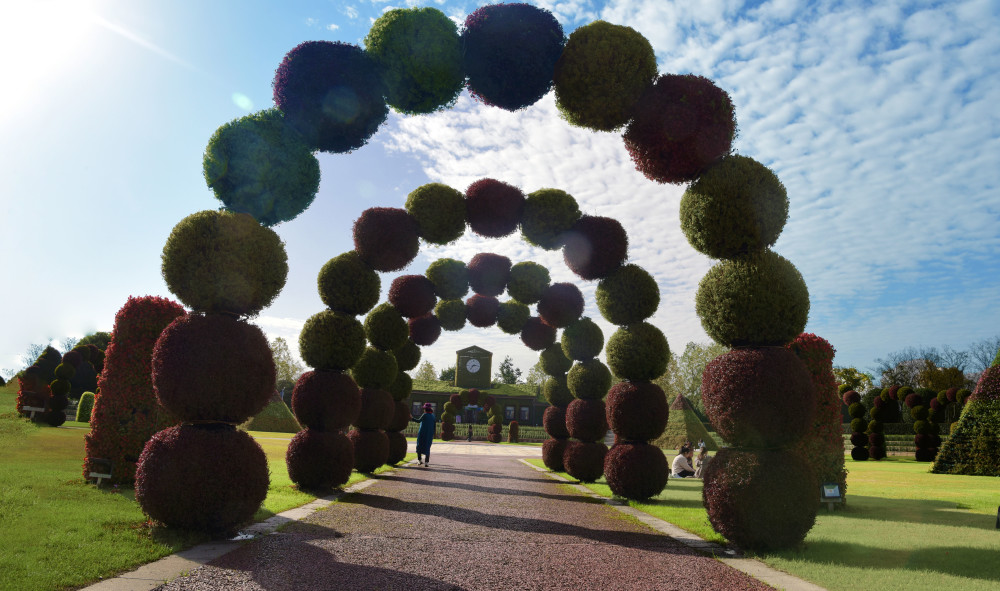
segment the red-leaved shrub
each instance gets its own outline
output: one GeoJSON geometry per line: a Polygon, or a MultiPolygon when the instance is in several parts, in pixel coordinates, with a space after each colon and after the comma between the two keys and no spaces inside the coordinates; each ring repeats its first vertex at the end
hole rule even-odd
{"type": "Polygon", "coordinates": [[[500,303],[497,297],[475,294],[466,300],[466,316],[469,323],[474,326],[481,328],[485,328],[496,324],[500,303]]]}
{"type": "Polygon", "coordinates": [[[620,382],[611,388],[606,399],[606,410],[608,424],[618,437],[626,441],[647,441],[659,437],[665,429],[669,415],[669,411],[665,393],[658,385],[648,382],[620,382]]]}
{"type": "Polygon", "coordinates": [[[362,388],[360,392],[361,405],[357,420],[353,422],[355,426],[362,430],[386,429],[392,421],[395,413],[395,402],[387,391],[373,388],[362,388]]]}
{"type": "Polygon", "coordinates": [[[354,466],[354,456],[353,443],[340,431],[324,431],[307,428],[299,432],[291,441],[286,451],[286,464],[290,479],[298,485],[300,489],[323,492],[347,483],[354,466]]]}
{"type": "Polygon", "coordinates": [[[377,271],[386,272],[400,271],[414,259],[419,251],[418,225],[414,219],[405,209],[377,207],[365,210],[355,222],[353,229],[355,250],[364,262],[377,271]]]}
{"type": "Polygon", "coordinates": [[[609,450],[604,461],[604,475],[613,494],[629,499],[640,500],[648,499],[657,495],[666,487],[670,469],[662,450],[655,446],[645,443],[618,443],[609,450]]]}
{"type": "Polygon", "coordinates": [[[352,377],[344,372],[315,370],[303,373],[296,382],[292,395],[291,408],[299,423],[304,427],[330,431],[345,428],[356,421],[361,408],[360,391],[352,377]]]}
{"type": "Polygon", "coordinates": [[[618,221],[611,218],[583,215],[563,238],[563,250],[564,260],[568,268],[581,278],[589,280],[602,279],[621,266],[627,258],[628,240],[627,233],[618,221]]]}
{"type": "Polygon", "coordinates": [[[347,434],[354,447],[354,467],[359,472],[369,474],[387,462],[389,455],[389,439],[382,430],[365,430],[353,429],[347,434]]]}
{"type": "Polygon", "coordinates": [[[604,460],[608,450],[607,446],[602,441],[588,442],[569,440],[566,445],[563,461],[566,472],[582,482],[594,482],[602,476],[604,467],[604,460]]]}
{"type": "Polygon", "coordinates": [[[584,307],[584,299],[580,290],[573,283],[553,283],[543,293],[537,305],[537,310],[541,318],[545,323],[558,328],[564,328],[581,317],[584,307]]]}
{"type": "Polygon", "coordinates": [[[516,187],[490,178],[485,178],[474,182],[466,191],[466,219],[471,229],[479,235],[490,238],[498,238],[506,236],[514,232],[520,223],[525,201],[525,197],[522,191],[516,187]]]}
{"type": "Polygon", "coordinates": [[[556,332],[556,328],[547,324],[539,317],[534,316],[527,320],[520,334],[522,342],[530,349],[536,351],[544,350],[555,342],[556,332]]]}
{"type": "Polygon", "coordinates": [[[432,314],[429,314],[415,318],[412,318],[408,320],[410,338],[416,345],[423,346],[428,346],[433,344],[439,338],[442,328],[439,320],[432,314]]]}
{"type": "Polygon", "coordinates": [[[542,449],[542,457],[544,465],[551,470],[559,472],[564,471],[564,465],[563,458],[568,440],[563,438],[554,438],[544,441],[542,449]]]}
{"type": "Polygon", "coordinates": [[[550,406],[543,412],[543,425],[546,432],[552,437],[556,439],[566,439],[571,436],[567,428],[566,421],[566,409],[555,406],[550,406]]]}
{"type": "Polygon", "coordinates": [[[494,253],[477,253],[467,265],[469,285],[475,293],[484,296],[498,296],[503,293],[510,278],[512,264],[510,258],[494,253]]]}
{"type": "Polygon", "coordinates": [[[589,442],[603,440],[608,429],[605,404],[603,400],[590,400],[578,399],[571,402],[566,409],[566,425],[571,437],[583,441],[589,442]]]}
{"type": "Polygon", "coordinates": [[[433,283],[423,275],[403,275],[394,279],[391,284],[388,295],[388,300],[399,312],[403,317],[410,318],[422,316],[432,311],[437,300],[433,283]]]}
{"type": "Polygon", "coordinates": [[[405,458],[407,451],[407,442],[406,438],[401,432],[395,431],[386,432],[389,452],[386,462],[387,465],[395,465],[399,463],[405,458]]]}

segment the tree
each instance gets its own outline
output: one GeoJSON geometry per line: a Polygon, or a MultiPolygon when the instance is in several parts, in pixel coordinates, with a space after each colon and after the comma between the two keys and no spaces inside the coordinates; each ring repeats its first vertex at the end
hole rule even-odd
{"type": "Polygon", "coordinates": [[[453,365],[441,371],[438,377],[440,381],[454,383],[456,375],[456,367],[457,366],[453,365]]]}
{"type": "Polygon", "coordinates": [[[428,361],[424,361],[417,369],[413,376],[413,380],[436,381],[436,374],[433,365],[428,361]]]}
{"type": "Polygon", "coordinates": [[[30,344],[27,349],[26,353],[20,357],[23,367],[27,367],[31,365],[46,351],[47,345],[41,344],[30,344]]]}
{"type": "Polygon", "coordinates": [[[290,392],[299,376],[304,372],[304,367],[297,362],[291,353],[286,340],[281,337],[275,337],[275,339],[269,343],[276,369],[276,390],[280,392],[286,391],[290,392]]]}
{"type": "Polygon", "coordinates": [[[973,374],[977,377],[991,365],[997,354],[1000,349],[1000,335],[971,344],[969,348],[969,365],[966,369],[969,374],[973,374]]]}
{"type": "Polygon", "coordinates": [[[515,367],[514,367],[512,358],[507,355],[501,363],[495,376],[496,379],[505,384],[516,384],[520,378],[521,374],[521,370],[515,367]]]}
{"type": "Polygon", "coordinates": [[[85,336],[76,344],[78,345],[88,345],[92,344],[99,348],[102,351],[106,350],[111,340],[112,335],[108,332],[99,331],[85,336]]]}
{"type": "Polygon", "coordinates": [[[874,387],[874,378],[871,374],[860,371],[853,367],[833,367],[833,373],[839,384],[846,384],[850,389],[860,393],[866,393],[874,387]]]}
{"type": "Polygon", "coordinates": [[[701,387],[702,375],[706,366],[718,356],[729,351],[727,347],[715,343],[703,344],[689,342],[680,357],[672,356],[668,363],[667,372],[655,382],[667,393],[668,400],[672,400],[678,394],[682,394],[700,414],[705,412],[701,399],[701,387]]]}
{"type": "Polygon", "coordinates": [[[62,352],[65,353],[71,350],[79,343],[80,339],[76,338],[77,337],[68,336],[61,341],[62,352]]]}
{"type": "Polygon", "coordinates": [[[938,367],[929,361],[924,361],[924,368],[918,373],[918,383],[921,387],[930,388],[936,391],[946,390],[953,387],[957,388],[961,388],[965,387],[966,381],[966,377],[964,373],[956,367],[938,367]]]}
{"type": "Polygon", "coordinates": [[[536,388],[540,388],[548,377],[542,370],[541,365],[541,361],[538,361],[530,368],[524,380],[526,384],[536,388]]]}

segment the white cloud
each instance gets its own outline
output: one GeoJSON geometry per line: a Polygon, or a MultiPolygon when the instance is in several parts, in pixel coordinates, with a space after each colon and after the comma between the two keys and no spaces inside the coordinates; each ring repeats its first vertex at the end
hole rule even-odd
{"type": "Polygon", "coordinates": [[[335,31],[339,29],[339,25],[338,25],[334,23],[331,23],[326,26],[326,30],[327,29],[331,31],[335,31]]]}

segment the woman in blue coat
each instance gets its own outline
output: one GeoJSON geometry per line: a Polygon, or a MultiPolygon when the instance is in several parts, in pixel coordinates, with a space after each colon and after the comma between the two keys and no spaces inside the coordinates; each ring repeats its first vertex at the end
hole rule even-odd
{"type": "Polygon", "coordinates": [[[420,424],[418,431],[416,445],[416,452],[418,460],[418,465],[429,466],[429,453],[435,432],[436,424],[436,418],[432,411],[434,407],[429,403],[423,405],[423,414],[417,422],[420,424]]]}

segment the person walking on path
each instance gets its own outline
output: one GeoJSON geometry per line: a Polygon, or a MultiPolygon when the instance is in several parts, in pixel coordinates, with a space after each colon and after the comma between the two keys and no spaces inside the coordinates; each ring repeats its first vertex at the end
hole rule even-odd
{"type": "Polygon", "coordinates": [[[420,424],[418,431],[416,445],[416,452],[419,465],[429,466],[429,453],[435,432],[436,424],[436,417],[433,413],[433,408],[430,402],[423,405],[423,414],[419,420],[414,420],[420,424]]]}

